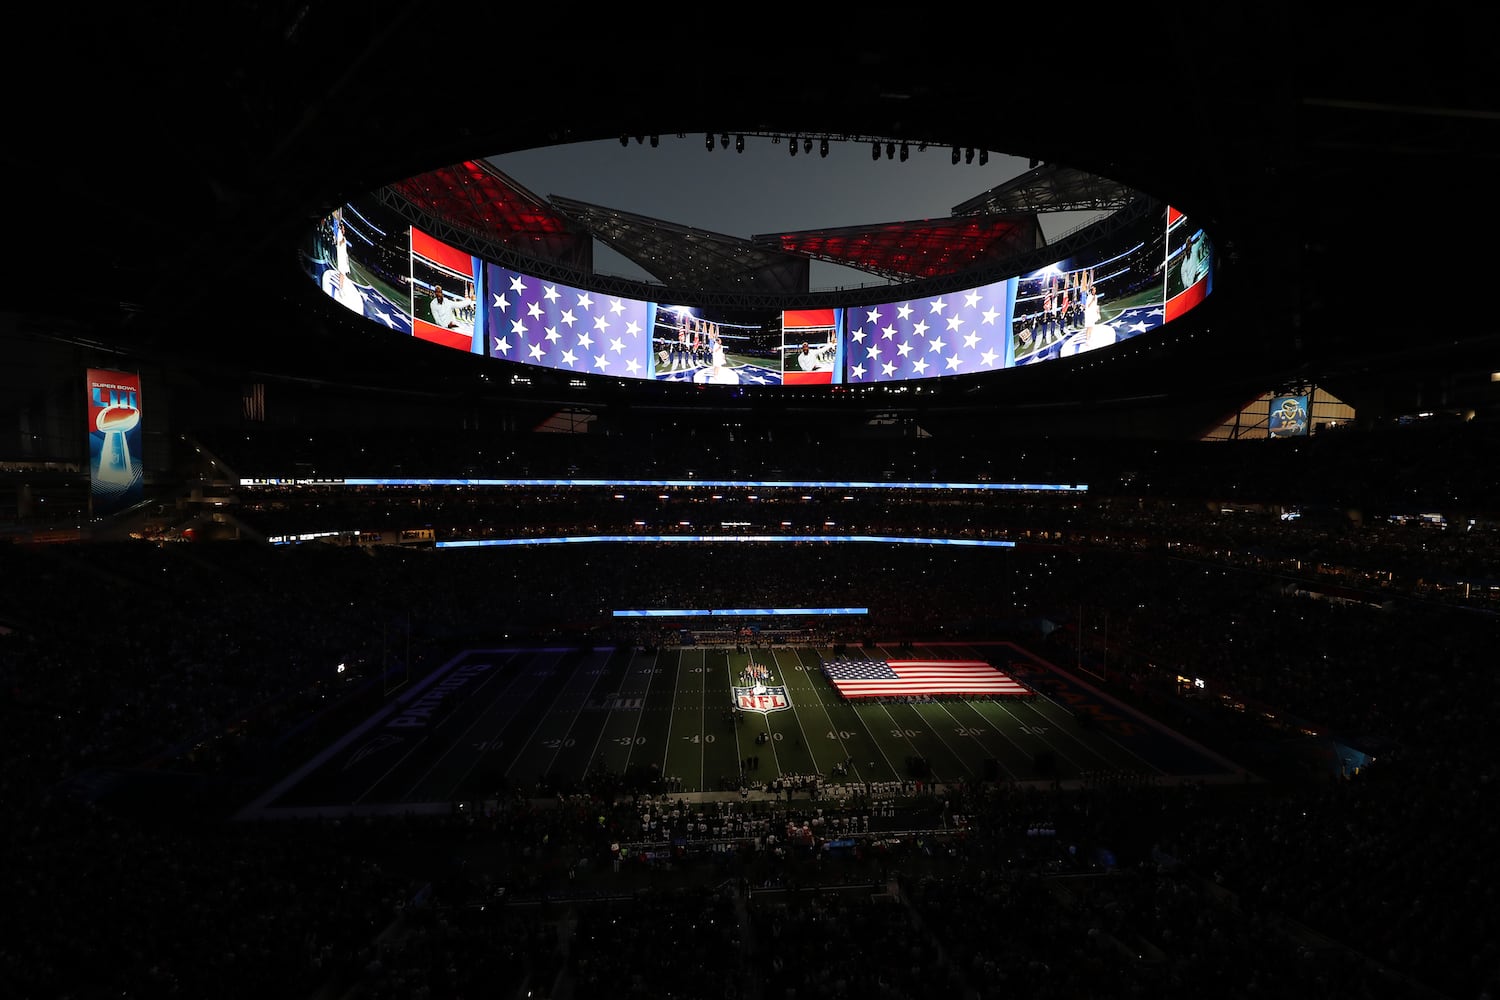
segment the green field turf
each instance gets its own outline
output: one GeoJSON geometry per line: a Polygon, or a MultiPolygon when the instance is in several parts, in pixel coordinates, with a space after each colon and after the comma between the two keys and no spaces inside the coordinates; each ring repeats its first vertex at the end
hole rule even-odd
{"type": "MultiPolygon", "coordinates": [[[[789,776],[820,775],[820,792],[837,795],[836,784],[861,788],[872,782],[1076,781],[1093,774],[1164,775],[1164,764],[1147,760],[1129,736],[1150,729],[1141,721],[1042,693],[1025,697],[892,703],[846,702],[819,671],[820,658],[835,656],[831,647],[727,647],[644,649],[635,647],[469,650],[401,693],[378,714],[319,756],[264,804],[304,807],[327,803],[396,808],[488,799],[505,791],[544,795],[608,786],[620,790],[737,795],[744,786],[759,792],[789,776]],[[752,660],[770,671],[769,685],[785,687],[789,704],[783,711],[735,713],[731,690],[752,660]]],[[[986,659],[1024,682],[1039,682],[1049,676],[1043,664],[1013,646],[1002,644],[862,648],[856,655],[872,657],[986,659]]]]}

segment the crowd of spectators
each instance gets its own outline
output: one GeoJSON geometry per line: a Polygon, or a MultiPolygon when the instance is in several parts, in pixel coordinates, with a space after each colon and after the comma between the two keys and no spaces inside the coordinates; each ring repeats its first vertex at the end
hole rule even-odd
{"type": "Polygon", "coordinates": [[[744,422],[712,411],[683,411],[671,418],[652,413],[633,423],[626,412],[600,415],[587,433],[498,433],[482,430],[381,428],[378,453],[364,427],[204,430],[201,451],[240,478],[400,477],[404,478],[832,481],[1085,484],[1101,493],[1184,500],[1207,499],[1377,511],[1434,510],[1488,512],[1500,511],[1500,492],[1484,468],[1500,444],[1500,425],[1488,419],[1346,429],[1294,439],[1206,441],[1098,437],[986,434],[975,426],[926,434],[915,417],[885,435],[863,418],[758,415],[744,422]]]}
{"type": "MultiPolygon", "coordinates": [[[[864,507],[867,524],[1027,533],[1016,550],[914,545],[634,544],[465,549],[124,541],[0,547],[0,660],[7,738],[0,787],[10,813],[3,844],[18,928],[0,943],[0,984],[7,996],[650,996],[654,997],[1266,995],[1493,997],[1500,984],[1488,713],[1496,698],[1494,615],[1419,585],[1451,574],[1458,558],[1492,569],[1483,531],[1345,518],[1321,525],[1220,514],[1187,489],[1081,505],[1027,497],[993,516],[978,501],[962,511],[906,499],[864,507]],[[880,639],[980,636],[1008,627],[1056,662],[1088,666],[1112,694],[1237,759],[1270,760],[1269,748],[1297,736],[1350,743],[1372,758],[1357,771],[1290,772],[1246,787],[1097,781],[1056,788],[992,782],[841,800],[700,802],[674,795],[505,796],[477,811],[233,822],[234,806],[383,701],[392,670],[420,673],[486,629],[539,638],[644,639],[599,631],[612,607],[866,604],[880,639]],[[648,849],[669,826],[683,850],[648,849]]],[[[1285,473],[1236,458],[1269,495],[1285,473]]],[[[595,516],[560,500],[558,523],[577,526],[595,516]]],[[[1403,451],[1403,477],[1436,460],[1403,451]]]]}

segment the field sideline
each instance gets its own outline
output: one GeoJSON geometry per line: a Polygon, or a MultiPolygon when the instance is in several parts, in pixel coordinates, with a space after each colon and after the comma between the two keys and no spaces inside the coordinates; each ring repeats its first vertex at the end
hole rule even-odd
{"type": "Polygon", "coordinates": [[[431,811],[517,792],[541,798],[589,787],[713,797],[783,794],[788,785],[807,795],[815,775],[821,796],[877,783],[1078,782],[1098,774],[1130,774],[1149,780],[1184,777],[1223,778],[1241,774],[1238,768],[1112,701],[1080,679],[1008,642],[864,647],[850,654],[872,658],[985,659],[1038,693],[1025,696],[890,703],[845,701],[820,671],[821,659],[836,656],[830,647],[516,648],[466,651],[397,695],[377,713],[268,792],[247,813],[354,811],[431,811]],[[733,691],[752,662],[768,671],[767,686],[785,688],[785,709],[736,712],[733,691]]]}

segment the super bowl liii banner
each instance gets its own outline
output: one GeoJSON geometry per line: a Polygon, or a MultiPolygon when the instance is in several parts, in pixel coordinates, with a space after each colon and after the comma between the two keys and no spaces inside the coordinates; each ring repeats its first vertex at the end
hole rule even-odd
{"type": "Polygon", "coordinates": [[[89,446],[92,514],[97,518],[114,514],[140,501],[143,491],[143,475],[140,380],[137,374],[89,368],[87,374],[89,446]]]}

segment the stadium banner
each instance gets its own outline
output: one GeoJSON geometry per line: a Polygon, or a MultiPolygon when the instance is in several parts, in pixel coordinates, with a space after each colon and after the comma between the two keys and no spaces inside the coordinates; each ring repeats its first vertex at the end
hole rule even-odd
{"type": "Polygon", "coordinates": [[[1027,694],[1029,689],[997,669],[985,660],[914,660],[836,659],[823,661],[822,672],[845,699],[938,697],[943,696],[1010,696],[1027,694]]]}
{"type": "Polygon", "coordinates": [[[110,516],[139,502],[143,494],[143,473],[140,378],[138,374],[91,368],[87,370],[87,416],[89,435],[91,510],[94,517],[110,516]]]}
{"type": "Polygon", "coordinates": [[[1309,428],[1309,395],[1278,395],[1270,399],[1268,417],[1268,436],[1272,438],[1307,437],[1309,428]]]}

